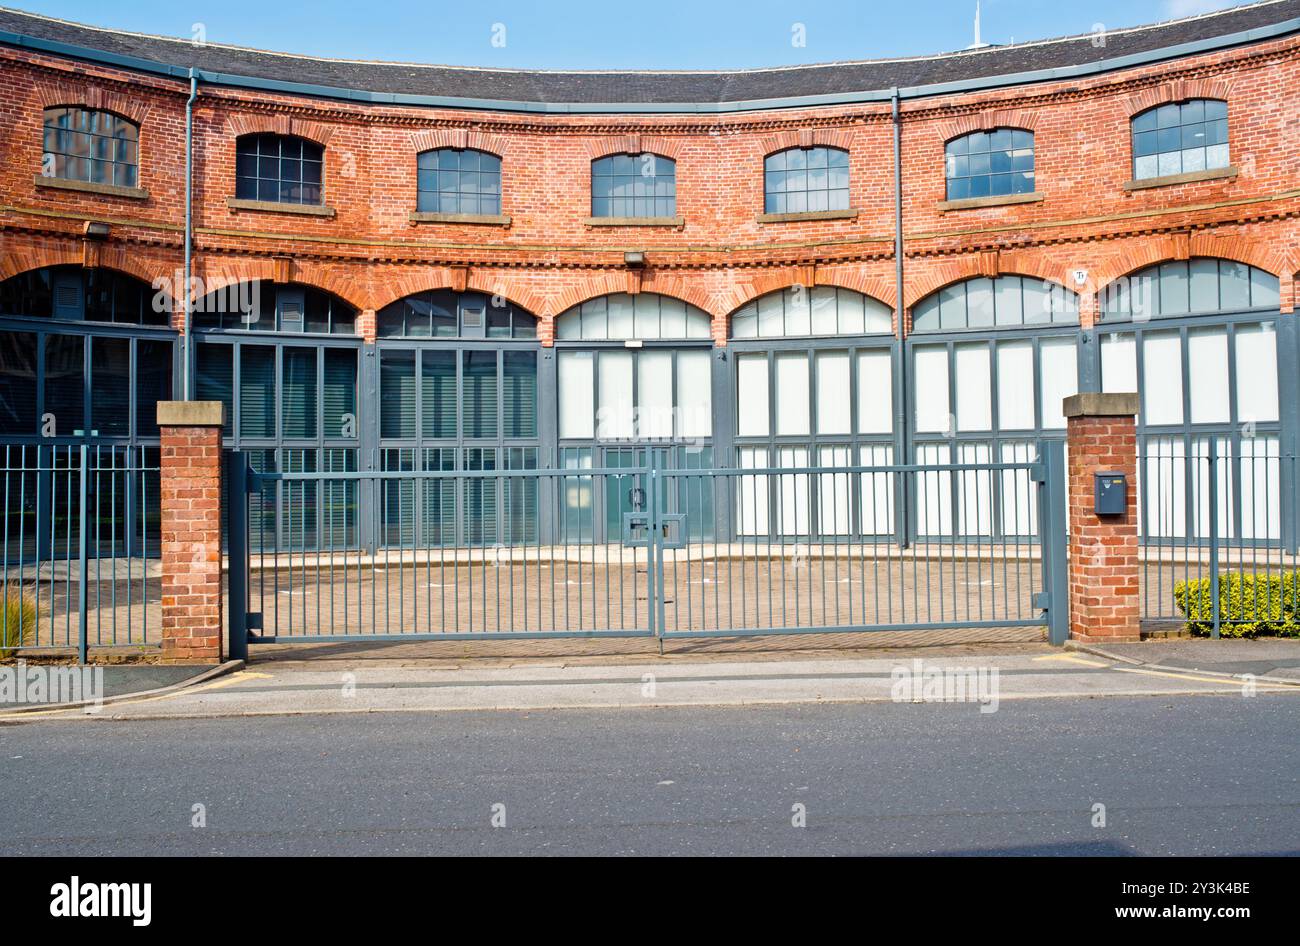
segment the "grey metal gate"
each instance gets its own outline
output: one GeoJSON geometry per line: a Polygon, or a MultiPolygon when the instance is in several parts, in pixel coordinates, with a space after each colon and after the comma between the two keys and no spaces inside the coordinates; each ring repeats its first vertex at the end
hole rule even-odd
{"type": "Polygon", "coordinates": [[[593,637],[679,638],[944,628],[1047,627],[1053,643],[1066,638],[1064,451],[1060,442],[1044,442],[1039,459],[1021,463],[700,469],[660,469],[648,450],[646,466],[590,469],[255,473],[239,451],[229,461],[230,652],[241,657],[249,643],[304,641],[593,637]]]}

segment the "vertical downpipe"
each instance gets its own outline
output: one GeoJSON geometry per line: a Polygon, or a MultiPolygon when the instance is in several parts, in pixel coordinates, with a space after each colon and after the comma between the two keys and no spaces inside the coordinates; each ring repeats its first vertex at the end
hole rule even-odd
{"type": "Polygon", "coordinates": [[[187,401],[193,398],[194,390],[192,366],[191,309],[190,291],[192,271],[192,250],[193,148],[193,108],[197,95],[197,79],[195,70],[192,66],[189,71],[190,91],[186,106],[186,152],[184,242],[184,285],[182,289],[182,398],[187,401]]]}
{"type": "MultiPolygon", "coordinates": [[[[901,121],[899,88],[893,87],[891,94],[891,105],[894,167],[894,202],[895,234],[894,245],[896,301],[895,310],[897,347],[899,355],[896,365],[894,391],[896,442],[900,455],[895,457],[895,465],[904,465],[910,463],[910,438],[908,434],[907,360],[904,342],[904,243],[901,153],[901,121]]],[[[896,532],[899,545],[903,549],[909,546],[910,528],[909,513],[910,503],[909,474],[900,474],[896,498],[896,532]]]]}

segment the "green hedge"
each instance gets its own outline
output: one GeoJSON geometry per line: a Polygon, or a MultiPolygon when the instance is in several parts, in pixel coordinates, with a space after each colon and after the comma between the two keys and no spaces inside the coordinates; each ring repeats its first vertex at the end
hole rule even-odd
{"type": "MultiPolygon", "coordinates": [[[[1256,637],[1262,635],[1273,635],[1283,637],[1300,637],[1300,571],[1285,572],[1221,573],[1219,581],[1220,615],[1220,634],[1225,637],[1256,637]]],[[[1188,620],[1187,628],[1193,635],[1204,636],[1211,634],[1213,620],[1211,578],[1177,582],[1174,589],[1175,603],[1188,620]]]]}

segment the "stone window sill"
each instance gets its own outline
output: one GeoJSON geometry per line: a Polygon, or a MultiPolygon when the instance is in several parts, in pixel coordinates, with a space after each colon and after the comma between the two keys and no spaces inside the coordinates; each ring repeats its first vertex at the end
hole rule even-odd
{"type": "Polygon", "coordinates": [[[421,212],[411,212],[409,219],[412,224],[429,223],[483,225],[492,226],[510,227],[512,220],[511,216],[506,215],[465,214],[455,213],[421,212]]]}
{"type": "Polygon", "coordinates": [[[336,212],[334,208],[322,205],[309,205],[240,199],[229,197],[226,202],[229,209],[233,211],[248,211],[326,217],[334,217],[336,212]]]}
{"type": "Polygon", "coordinates": [[[1126,190],[1131,191],[1189,183],[1236,178],[1240,172],[1234,165],[1229,167],[1135,180],[1128,181],[1123,185],[1126,190]]]}
{"type": "Polygon", "coordinates": [[[855,220],[858,215],[858,210],[854,209],[780,213],[764,213],[757,218],[758,224],[777,224],[810,221],[837,220],[855,220]]]}
{"type": "Polygon", "coordinates": [[[1002,195],[942,201],[937,205],[940,212],[946,212],[1034,203],[1044,201],[1045,195],[1042,191],[1020,194],[1002,195]]]}
{"type": "Polygon", "coordinates": [[[589,217],[585,219],[584,224],[590,227],[671,227],[680,228],[684,226],[685,221],[683,216],[673,216],[669,217],[589,217]]]}
{"type": "Polygon", "coordinates": [[[140,200],[148,199],[150,195],[148,190],[143,188],[114,185],[36,175],[34,179],[35,186],[39,188],[54,188],[107,196],[112,196],[140,200]]]}

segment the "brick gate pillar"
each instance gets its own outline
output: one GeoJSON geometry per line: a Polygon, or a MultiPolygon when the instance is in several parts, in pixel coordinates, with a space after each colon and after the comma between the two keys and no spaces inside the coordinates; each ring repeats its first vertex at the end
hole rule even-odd
{"type": "Polygon", "coordinates": [[[161,441],[160,451],[162,649],[164,661],[222,661],[223,612],[221,525],[222,428],[224,420],[223,402],[162,401],[156,405],[161,441]]]}
{"type": "Polygon", "coordinates": [[[1068,583],[1070,607],[1070,638],[1087,641],[1137,641],[1140,637],[1136,426],[1138,394],[1086,392],[1065,398],[1063,407],[1067,422],[1068,583]],[[1095,473],[1121,473],[1127,478],[1127,501],[1121,514],[1099,515],[1096,511],[1095,473]]]}

